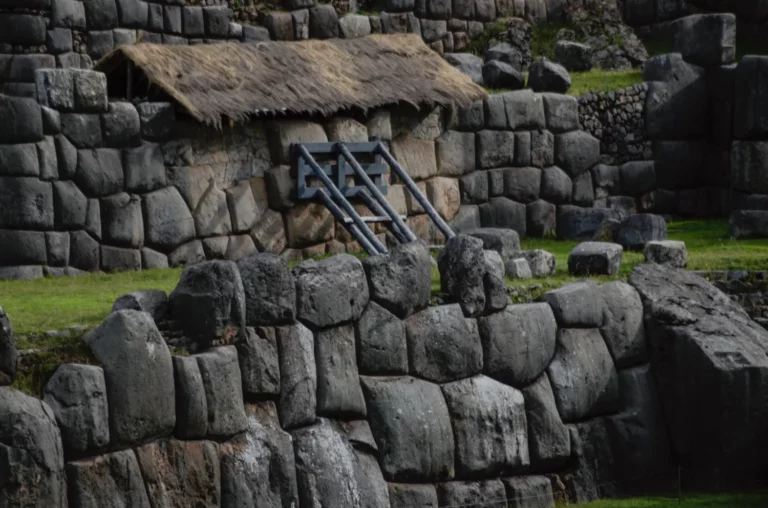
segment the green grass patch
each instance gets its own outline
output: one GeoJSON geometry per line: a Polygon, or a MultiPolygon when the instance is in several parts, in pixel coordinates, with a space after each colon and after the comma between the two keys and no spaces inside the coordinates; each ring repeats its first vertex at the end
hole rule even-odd
{"type": "Polygon", "coordinates": [[[613,91],[628,87],[642,82],[642,69],[634,69],[623,71],[604,71],[597,68],[587,72],[576,72],[570,73],[572,85],[568,91],[568,95],[576,96],[580,96],[590,92],[606,92],[613,91]]]}
{"type": "MultiPolygon", "coordinates": [[[[63,329],[75,325],[91,326],[100,323],[109,312],[115,299],[123,294],[142,289],[159,289],[170,293],[178,281],[182,269],[163,269],[138,272],[126,272],[106,275],[94,274],[73,278],[47,278],[30,281],[0,281],[1,302],[10,317],[18,335],[63,329]]],[[[727,231],[727,221],[722,220],[672,222],[668,224],[669,238],[686,242],[689,254],[689,270],[765,269],[768,263],[768,239],[748,240],[730,240],[727,231]]],[[[547,280],[511,281],[510,285],[559,284],[576,279],[567,274],[567,259],[569,252],[580,242],[543,238],[526,238],[521,241],[523,249],[543,249],[554,253],[557,258],[557,274],[547,280]]],[[[620,277],[627,277],[635,264],[643,263],[643,254],[638,252],[624,252],[620,277]]],[[[439,293],[439,275],[435,269],[433,273],[433,290],[439,293]]]]}
{"type": "Polygon", "coordinates": [[[604,500],[578,506],[585,508],[763,508],[768,505],[768,494],[759,493],[757,494],[721,494],[684,496],[682,500],[658,497],[647,497],[622,500],[604,500]]]}
{"type": "Polygon", "coordinates": [[[531,50],[531,54],[534,59],[541,57],[545,57],[551,60],[554,58],[554,52],[557,41],[557,33],[562,29],[574,30],[573,25],[563,22],[536,23],[532,28],[531,50]]]}

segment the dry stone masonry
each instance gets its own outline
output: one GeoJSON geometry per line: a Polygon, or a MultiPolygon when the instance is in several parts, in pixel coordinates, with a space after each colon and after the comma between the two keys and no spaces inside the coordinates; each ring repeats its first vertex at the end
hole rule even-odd
{"type": "MultiPolygon", "coordinates": [[[[178,286],[169,297],[161,292],[135,292],[116,301],[112,315],[83,339],[97,359],[94,365],[65,364],[57,368],[43,388],[42,401],[2,385],[0,392],[0,500],[3,506],[102,506],[105,499],[131,506],[212,506],[400,508],[463,504],[552,507],[555,499],[575,502],[672,488],[680,465],[688,485],[764,485],[767,388],[752,375],[765,370],[767,334],[722,292],[696,276],[661,265],[642,265],[626,282],[576,282],[545,294],[543,302],[518,305],[493,297],[493,264],[465,262],[485,253],[482,240],[460,234],[447,245],[440,262],[441,276],[456,287],[441,306],[431,306],[428,289],[431,277],[428,249],[421,243],[408,244],[362,262],[345,254],[319,261],[305,261],[291,271],[284,260],[270,253],[253,254],[238,263],[210,260],[186,269],[178,286]],[[160,331],[172,323],[190,336],[186,354],[172,353],[160,331]],[[381,273],[393,273],[384,285],[381,273]],[[282,289],[296,287],[290,298],[282,289]]],[[[15,342],[6,317],[2,317],[3,385],[13,381],[15,342]]]]}

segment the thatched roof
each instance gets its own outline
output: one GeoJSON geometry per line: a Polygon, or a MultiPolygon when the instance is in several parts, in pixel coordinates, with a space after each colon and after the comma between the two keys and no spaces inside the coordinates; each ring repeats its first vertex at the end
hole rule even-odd
{"type": "Polygon", "coordinates": [[[188,46],[145,44],[122,46],[98,62],[97,69],[107,73],[125,73],[128,62],[132,62],[151,84],[158,86],[198,120],[219,127],[223,117],[242,122],[250,115],[271,114],[312,114],[331,115],[339,111],[356,108],[367,109],[406,102],[417,107],[424,105],[469,106],[473,100],[486,98],[486,92],[428,48],[418,35],[397,35],[373,35],[363,38],[241,44],[230,43],[188,46]]]}

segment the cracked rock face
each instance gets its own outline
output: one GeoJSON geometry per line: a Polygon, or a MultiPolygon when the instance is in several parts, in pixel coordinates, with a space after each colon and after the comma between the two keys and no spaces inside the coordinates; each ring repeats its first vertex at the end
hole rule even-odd
{"type": "Polygon", "coordinates": [[[768,443],[768,406],[764,403],[768,396],[768,332],[750,319],[742,308],[714,286],[692,273],[662,265],[648,264],[637,266],[629,281],[637,290],[644,302],[651,361],[658,384],[658,391],[674,448],[685,464],[693,464],[710,471],[696,480],[703,484],[713,481],[748,483],[753,480],[747,472],[728,477],[728,471],[736,471],[740,464],[748,464],[756,471],[768,467],[768,458],[763,451],[768,443]],[[718,473],[707,468],[718,468],[718,473]]]}

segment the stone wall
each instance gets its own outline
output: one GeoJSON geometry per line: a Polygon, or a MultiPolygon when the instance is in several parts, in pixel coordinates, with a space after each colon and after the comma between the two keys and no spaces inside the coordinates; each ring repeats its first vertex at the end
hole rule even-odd
{"type": "Polygon", "coordinates": [[[579,120],[584,129],[600,141],[601,162],[605,164],[622,164],[626,162],[652,159],[651,144],[646,138],[645,129],[645,107],[647,88],[646,82],[610,92],[590,92],[579,97],[579,120]]]}
{"type": "MultiPolygon", "coordinates": [[[[557,94],[535,94],[529,90],[500,94],[460,111],[435,110],[422,112],[400,106],[371,112],[367,116],[253,121],[215,131],[178,114],[171,103],[108,101],[105,76],[92,70],[37,70],[37,100],[0,95],[0,108],[6,121],[0,133],[0,234],[11,247],[0,253],[3,278],[184,265],[208,259],[239,259],[256,250],[273,252],[291,260],[327,253],[360,252],[360,246],[321,203],[296,200],[296,162],[290,154],[291,143],[383,140],[442,217],[458,231],[487,227],[510,227],[521,235],[542,236],[557,232],[556,207],[569,204],[593,205],[591,170],[599,158],[599,142],[578,127],[577,99],[557,94]]],[[[445,242],[442,234],[397,179],[387,174],[387,198],[419,238],[433,245],[445,242]]],[[[383,227],[375,226],[382,243],[394,243],[383,227]]],[[[370,214],[366,207],[356,205],[361,214],[370,214]]]]}
{"type": "MultiPolygon", "coordinates": [[[[41,400],[0,386],[0,453],[14,458],[12,475],[0,475],[0,498],[6,506],[97,506],[104,499],[132,506],[390,507],[405,508],[533,502],[540,507],[554,507],[554,500],[582,502],[597,498],[670,491],[678,478],[678,463],[692,480],[743,481],[743,485],[765,486],[763,446],[768,425],[764,377],[752,375],[767,369],[764,351],[768,333],[751,323],[742,310],[713,287],[687,273],[650,265],[637,270],[629,282],[576,282],[545,294],[542,303],[510,305],[503,286],[493,284],[495,251],[484,251],[480,240],[461,235],[450,241],[439,263],[444,286],[450,288],[443,305],[430,307],[431,267],[428,250],[416,242],[362,262],[348,255],[301,263],[292,271],[274,254],[256,254],[238,262],[210,261],[186,269],[172,294],[147,290],[120,297],[105,322],[82,338],[94,357],[93,365],[60,365],[44,386],[41,400]],[[180,330],[190,347],[172,354],[160,330],[180,330]],[[727,353],[743,359],[738,365],[701,361],[694,351],[708,358],[727,353]],[[685,325],[667,320],[694,299],[702,305],[687,311],[685,325]],[[695,386],[718,378],[734,390],[722,393],[695,386]],[[730,331],[715,348],[708,332],[724,326],[730,331]],[[667,337],[680,343],[671,351],[652,334],[678,334],[667,337]],[[700,421],[681,412],[686,406],[710,415],[700,421]],[[704,396],[705,408],[690,402],[704,396]],[[666,387],[657,399],[655,384],[666,387]]],[[[1,348],[14,347],[10,325],[3,315],[1,348]]],[[[3,364],[3,385],[13,381],[15,367],[3,364]]]]}

